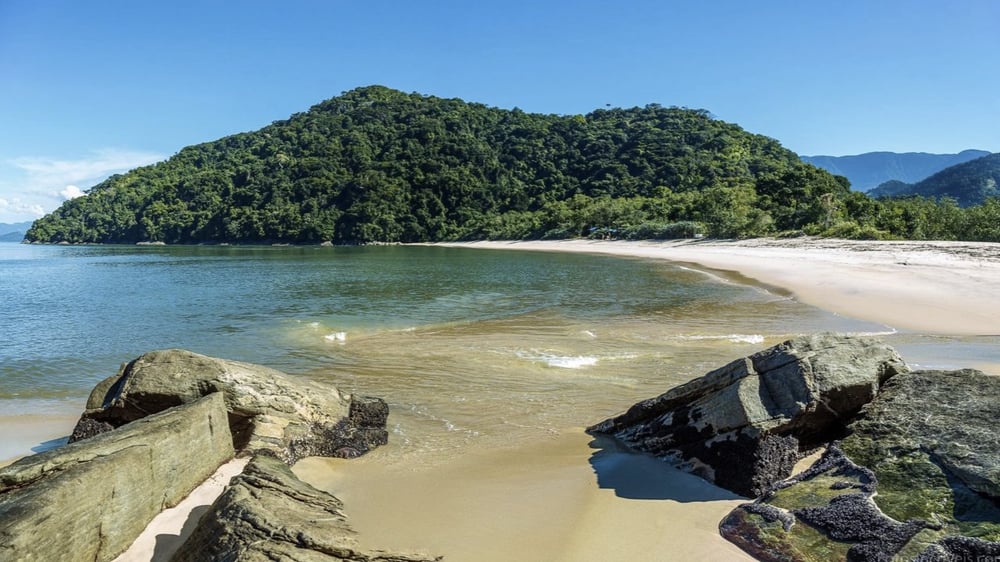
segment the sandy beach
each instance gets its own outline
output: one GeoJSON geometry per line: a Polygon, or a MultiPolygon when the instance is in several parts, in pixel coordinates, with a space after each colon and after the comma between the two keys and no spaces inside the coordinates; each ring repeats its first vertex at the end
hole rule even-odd
{"type": "MultiPolygon", "coordinates": [[[[612,444],[596,442],[579,427],[550,437],[500,450],[473,450],[434,466],[408,466],[394,459],[393,443],[356,460],[307,458],[294,467],[302,479],[339,497],[363,547],[444,554],[451,561],[561,560],[579,562],[614,560],[752,560],[717,534],[717,523],[743,499],[650,458],[617,450],[612,444]]],[[[902,331],[950,335],[1000,335],[1000,245],[933,242],[855,242],[796,238],[791,240],[628,242],[590,240],[462,243],[447,246],[526,251],[576,252],[668,260],[712,272],[728,282],[756,282],[790,295],[802,302],[852,318],[877,322],[902,331]]],[[[149,527],[147,536],[121,560],[165,559],[191,519],[191,510],[204,510],[230,474],[223,472],[187,502],[149,527]]],[[[26,454],[33,446],[66,435],[73,420],[43,416],[6,416],[0,419],[0,459],[26,454]]]]}
{"type": "Polygon", "coordinates": [[[20,415],[0,415],[0,467],[6,466],[21,457],[46,450],[65,443],[80,415],[22,414],[20,415]]]}
{"type": "Polygon", "coordinates": [[[672,241],[595,241],[587,240],[459,243],[446,245],[491,249],[594,253],[669,260],[736,274],[788,292],[801,302],[846,316],[885,324],[895,329],[942,335],[1000,335],[1000,244],[957,242],[917,242],[855,241],[797,238],[793,239],[756,239],[737,241],[694,240],[672,241]]]}
{"type": "Polygon", "coordinates": [[[581,429],[509,450],[473,451],[438,467],[399,468],[383,457],[392,454],[392,445],[355,460],[311,458],[299,462],[294,470],[302,479],[341,498],[350,524],[357,530],[360,543],[365,547],[443,554],[448,561],[507,562],[513,560],[576,562],[699,560],[753,560],[718,534],[718,522],[744,499],[650,457],[603,446],[581,429]]]}

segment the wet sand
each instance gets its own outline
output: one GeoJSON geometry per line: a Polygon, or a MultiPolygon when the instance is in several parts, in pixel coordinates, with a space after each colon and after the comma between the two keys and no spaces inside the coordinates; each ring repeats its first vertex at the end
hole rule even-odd
{"type": "Polygon", "coordinates": [[[931,334],[954,335],[1000,335],[1000,261],[1000,244],[963,242],[905,242],[859,241],[798,238],[794,239],[755,239],[739,241],[695,240],[669,241],[595,241],[587,240],[449,243],[443,245],[491,249],[576,252],[661,259],[696,264],[713,269],[732,272],[790,292],[799,301],[849,317],[882,323],[897,329],[931,334]]]}
{"type": "Polygon", "coordinates": [[[24,414],[20,415],[0,415],[0,467],[5,466],[24,456],[44,451],[56,447],[65,443],[79,417],[78,415],[24,414]]]}
{"type": "Polygon", "coordinates": [[[718,522],[743,499],[653,458],[619,450],[612,442],[597,442],[580,429],[510,450],[472,451],[441,465],[413,467],[393,460],[392,444],[356,460],[311,458],[300,461],[293,469],[302,479],[337,496],[344,502],[346,514],[363,547],[429,553],[454,561],[501,562],[524,560],[576,562],[604,562],[611,560],[753,560],[717,534],[718,522]]]}

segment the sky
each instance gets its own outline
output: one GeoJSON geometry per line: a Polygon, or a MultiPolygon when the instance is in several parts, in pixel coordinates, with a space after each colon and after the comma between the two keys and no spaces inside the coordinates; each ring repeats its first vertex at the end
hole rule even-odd
{"type": "Polygon", "coordinates": [[[803,0],[505,1],[183,0],[152,2],[129,0],[0,0],[0,223],[31,221],[111,175],[168,158],[185,146],[253,130],[359,86],[378,84],[401,90],[541,113],[584,114],[598,108],[643,106],[649,103],[704,109],[751,132],[768,135],[800,155],[845,155],[876,151],[952,153],[971,148],[1000,152],[1000,0],[803,0]]]}

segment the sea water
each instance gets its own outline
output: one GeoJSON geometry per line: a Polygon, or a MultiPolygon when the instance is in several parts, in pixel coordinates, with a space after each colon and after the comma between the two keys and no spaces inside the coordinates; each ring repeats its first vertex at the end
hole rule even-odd
{"type": "Polygon", "coordinates": [[[897,332],[891,327],[840,317],[800,303],[782,294],[714,273],[661,261],[603,256],[436,247],[45,246],[0,243],[0,415],[80,412],[91,388],[125,362],[153,349],[182,348],[209,355],[267,365],[296,376],[331,382],[346,391],[381,396],[390,403],[393,456],[401,462],[434,463],[470,447],[494,448],[584,427],[731,360],[800,334],[822,331],[879,334],[911,360],[928,367],[999,365],[997,338],[944,338],[897,332]]]}

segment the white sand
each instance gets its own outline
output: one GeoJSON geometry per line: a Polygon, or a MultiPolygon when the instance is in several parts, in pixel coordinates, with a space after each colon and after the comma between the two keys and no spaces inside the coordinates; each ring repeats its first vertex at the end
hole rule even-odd
{"type": "Polygon", "coordinates": [[[220,496],[231,478],[241,473],[250,459],[238,458],[230,461],[219,467],[216,472],[173,508],[166,509],[154,518],[127,551],[116,558],[116,562],[131,562],[168,561],[176,550],[192,532],[199,519],[213,502],[220,496]]]}
{"type": "Polygon", "coordinates": [[[1000,328],[1000,244],[953,242],[871,242],[801,238],[785,240],[759,239],[741,241],[675,241],[651,242],[569,240],[565,241],[489,242],[458,243],[445,245],[494,249],[575,252],[654,258],[701,265],[716,270],[735,272],[765,284],[787,290],[802,302],[849,317],[882,323],[897,329],[940,335],[999,335],[1000,328]]]}

